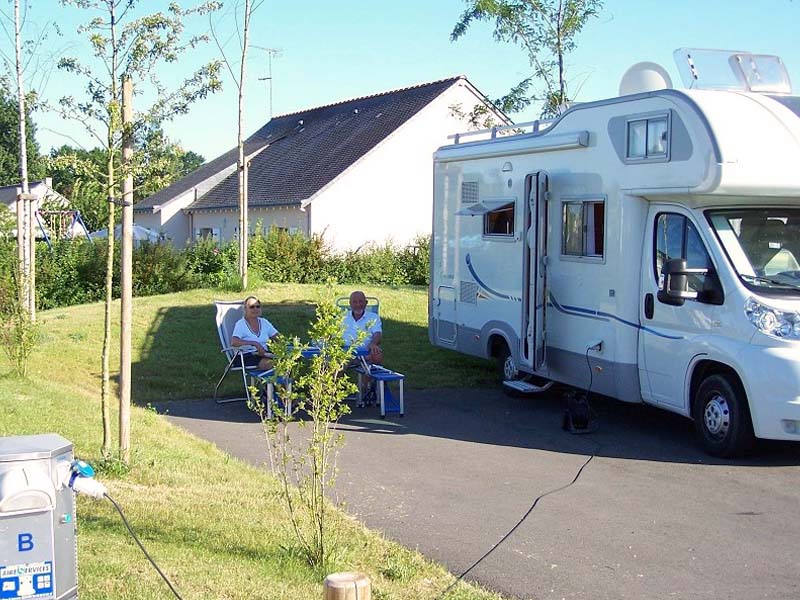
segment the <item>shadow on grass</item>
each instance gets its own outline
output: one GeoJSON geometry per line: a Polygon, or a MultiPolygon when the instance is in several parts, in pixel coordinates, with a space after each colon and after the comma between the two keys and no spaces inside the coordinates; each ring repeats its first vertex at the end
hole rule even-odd
{"type": "MultiPolygon", "coordinates": [[[[215,321],[215,309],[213,304],[196,305],[160,308],[144,336],[140,359],[132,365],[132,381],[134,402],[141,405],[157,401],[185,399],[211,398],[216,382],[222,374],[227,362],[222,352],[215,321]]],[[[314,313],[314,306],[309,303],[282,303],[264,303],[265,308],[264,315],[283,333],[306,337],[304,332],[314,313]]],[[[237,374],[230,374],[219,391],[223,397],[241,395],[241,377],[237,374]]]]}
{"type": "MultiPolygon", "coordinates": [[[[132,366],[133,398],[140,405],[168,400],[205,399],[212,397],[215,384],[224,371],[226,360],[222,354],[215,322],[214,304],[160,308],[144,336],[140,360],[132,366]]],[[[469,357],[431,346],[428,340],[427,328],[393,319],[383,319],[385,360],[387,366],[406,375],[409,388],[468,386],[493,386],[493,367],[489,361],[469,357]]],[[[315,316],[315,305],[310,302],[269,302],[262,299],[264,316],[286,335],[297,336],[304,342],[308,339],[307,329],[315,316]]],[[[220,389],[221,398],[243,396],[241,376],[236,372],[228,376],[220,389]]]]}

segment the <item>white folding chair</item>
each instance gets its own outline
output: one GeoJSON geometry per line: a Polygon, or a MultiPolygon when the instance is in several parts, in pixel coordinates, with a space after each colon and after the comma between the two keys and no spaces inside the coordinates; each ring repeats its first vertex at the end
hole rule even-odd
{"type": "Polygon", "coordinates": [[[223,403],[250,400],[250,387],[255,386],[267,379],[273,374],[273,370],[261,370],[256,367],[246,368],[244,362],[244,355],[255,349],[251,346],[244,346],[232,347],[231,340],[233,329],[237,321],[243,317],[243,303],[239,301],[215,301],[217,329],[223,353],[228,361],[225,369],[214,390],[214,398],[217,403],[223,403]],[[240,371],[245,393],[245,397],[240,397],[228,399],[221,399],[217,398],[219,387],[229,372],[240,371]]]}

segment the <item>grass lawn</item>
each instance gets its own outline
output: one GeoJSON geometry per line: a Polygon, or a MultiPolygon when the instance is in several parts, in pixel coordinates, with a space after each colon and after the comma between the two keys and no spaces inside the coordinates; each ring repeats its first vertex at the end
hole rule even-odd
{"type": "MultiPolygon", "coordinates": [[[[132,417],[133,468],[121,477],[108,470],[99,474],[147,547],[184,599],[320,599],[324,573],[310,570],[299,557],[280,500],[277,482],[264,472],[244,464],[174,426],[144,406],[149,402],[164,399],[209,397],[224,364],[215,331],[212,299],[233,299],[206,289],[134,300],[133,396],[136,403],[132,417]]],[[[0,362],[0,436],[55,432],[74,442],[76,455],[98,465],[101,436],[99,392],[99,358],[102,341],[102,304],[51,310],[38,315],[44,336],[31,361],[29,380],[13,378],[4,355],[0,362]]],[[[109,502],[82,498],[78,500],[79,588],[81,600],[134,599],[140,600],[170,598],[170,592],[140,552],[109,502]]],[[[387,365],[406,373],[411,387],[489,386],[493,375],[489,363],[432,348],[427,341],[427,294],[425,289],[366,288],[367,294],[381,297],[387,365]]],[[[332,531],[339,544],[326,571],[359,570],[370,575],[375,600],[435,599],[452,580],[451,574],[418,554],[381,538],[341,512],[332,517],[332,531]]],[[[258,291],[267,317],[284,333],[303,335],[322,287],[272,284],[258,291]]],[[[493,599],[499,596],[461,582],[446,599],[493,599]]],[[[116,345],[111,364],[118,363],[116,345]]],[[[229,393],[237,392],[232,378],[229,393]]]]}

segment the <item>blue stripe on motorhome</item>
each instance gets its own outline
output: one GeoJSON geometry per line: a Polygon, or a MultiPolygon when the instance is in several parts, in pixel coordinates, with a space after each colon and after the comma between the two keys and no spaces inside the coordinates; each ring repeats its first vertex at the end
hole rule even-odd
{"type": "Polygon", "coordinates": [[[471,256],[468,252],[465,257],[467,267],[470,273],[480,287],[489,293],[500,298],[514,301],[521,302],[521,298],[510,296],[494,290],[486,285],[477,274],[472,263],[471,256]]]}
{"type": "Polygon", "coordinates": [[[641,325],[637,323],[631,322],[609,313],[594,310],[580,307],[564,305],[560,305],[550,292],[548,304],[565,314],[600,320],[604,320],[613,319],[624,324],[667,339],[679,340],[684,339],[682,336],[672,336],[641,325]]]}

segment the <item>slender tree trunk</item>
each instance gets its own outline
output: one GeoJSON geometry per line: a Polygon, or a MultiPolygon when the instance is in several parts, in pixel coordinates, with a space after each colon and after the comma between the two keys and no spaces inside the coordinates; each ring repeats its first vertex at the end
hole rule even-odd
{"type": "MultiPolygon", "coordinates": [[[[121,273],[120,277],[121,295],[120,361],[119,446],[120,459],[127,465],[130,459],[130,418],[131,396],[131,351],[132,307],[132,261],[133,189],[133,176],[128,168],[123,181],[123,190],[121,262],[121,273]]],[[[124,166],[130,167],[133,151],[133,142],[130,128],[133,118],[132,100],[133,96],[132,80],[128,77],[124,77],[122,83],[123,103],[122,107],[123,139],[122,157],[124,166]]]]}
{"type": "Polygon", "coordinates": [[[558,114],[560,114],[562,108],[567,102],[565,77],[564,72],[564,56],[562,35],[564,18],[564,12],[563,3],[560,2],[557,18],[557,50],[558,64],[559,86],[559,99],[558,114]]]}
{"type": "Polygon", "coordinates": [[[18,194],[16,200],[16,228],[17,250],[17,300],[20,307],[27,306],[26,285],[26,279],[24,263],[25,261],[25,246],[26,238],[24,234],[25,228],[25,203],[22,199],[22,195],[18,194]]]}
{"type": "Polygon", "coordinates": [[[17,229],[18,257],[20,264],[19,286],[21,291],[19,300],[26,310],[31,321],[35,321],[35,239],[34,222],[35,206],[29,196],[29,184],[28,180],[25,94],[22,72],[20,4],[19,0],[14,0],[15,46],[15,54],[17,85],[18,115],[20,174],[22,198],[18,197],[16,206],[17,210],[17,229]]]}
{"type": "Polygon", "coordinates": [[[241,57],[238,96],[238,171],[240,218],[240,272],[243,290],[248,287],[248,248],[249,236],[247,179],[244,148],[244,93],[246,69],[246,62],[249,40],[249,31],[251,12],[251,0],[245,0],[242,55],[241,57]]]}
{"type": "MultiPolygon", "coordinates": [[[[110,391],[110,353],[112,341],[111,328],[113,293],[114,252],[115,198],[114,141],[114,124],[117,119],[115,103],[117,98],[117,91],[116,56],[113,57],[111,67],[111,104],[108,108],[109,122],[107,132],[107,192],[109,213],[107,223],[107,250],[104,323],[104,336],[102,356],[101,406],[103,429],[103,438],[102,453],[106,458],[111,455],[110,391]]],[[[110,15],[112,47],[116,49],[116,25],[114,7],[110,4],[110,15]]]]}

